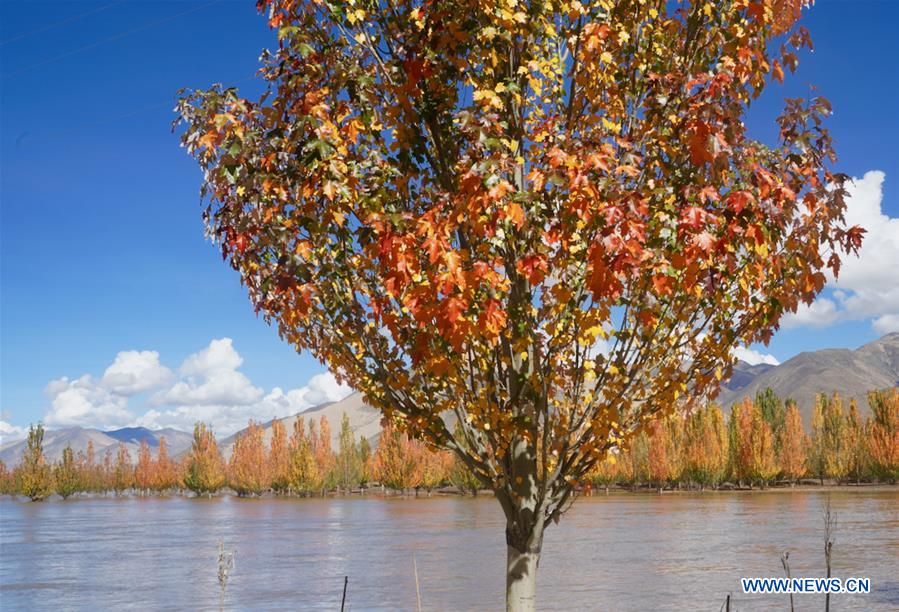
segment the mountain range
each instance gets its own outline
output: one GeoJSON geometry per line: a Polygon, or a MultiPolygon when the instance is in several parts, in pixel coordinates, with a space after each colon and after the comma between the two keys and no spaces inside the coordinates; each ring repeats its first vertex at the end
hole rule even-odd
{"type": "MultiPolygon", "coordinates": [[[[72,427],[56,430],[45,430],[43,447],[45,456],[50,461],[56,461],[60,459],[65,448],[69,445],[75,452],[86,451],[89,442],[93,442],[96,462],[102,462],[107,449],[116,454],[119,442],[124,443],[133,462],[137,461],[139,447],[142,440],[146,440],[155,455],[155,451],[158,447],[160,438],[165,437],[169,455],[176,456],[189,448],[193,438],[193,434],[171,428],[152,430],[141,427],[133,427],[107,431],[89,428],[72,427]]],[[[0,444],[0,458],[8,467],[18,463],[26,446],[26,440],[15,440],[0,444]]]]}
{"type": "MultiPolygon", "coordinates": [[[[808,428],[817,393],[838,393],[845,399],[856,398],[863,416],[869,411],[866,395],[869,391],[899,386],[899,333],[892,333],[856,349],[827,349],[801,353],[779,365],[738,363],[730,379],[723,384],[717,402],[728,411],[730,406],[769,387],[779,396],[796,400],[808,428]]],[[[125,443],[134,462],[141,441],[145,439],[154,450],[164,435],[172,457],[183,455],[190,447],[193,434],[173,429],[151,430],[140,427],[125,428],[111,431],[73,427],[45,432],[44,452],[51,461],[57,461],[68,444],[77,452],[86,448],[89,441],[93,441],[97,460],[101,461],[107,449],[115,451],[119,442],[125,443]]],[[[298,414],[280,419],[289,438],[298,417],[318,421],[323,416],[327,418],[331,429],[332,447],[336,449],[343,414],[347,415],[357,440],[362,435],[371,442],[376,442],[381,430],[379,412],[363,403],[361,394],[354,393],[339,401],[318,405],[298,414]]],[[[8,467],[19,462],[26,441],[18,440],[0,444],[0,458],[8,467]]],[[[242,430],[219,441],[220,450],[227,459],[230,455],[236,438],[242,434],[242,430]]],[[[262,424],[266,445],[270,441],[273,420],[262,424]]]]}

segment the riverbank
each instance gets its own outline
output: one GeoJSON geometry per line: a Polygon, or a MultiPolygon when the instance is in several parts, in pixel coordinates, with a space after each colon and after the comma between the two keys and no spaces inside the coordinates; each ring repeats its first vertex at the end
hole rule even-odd
{"type": "MultiPolygon", "coordinates": [[[[429,491],[424,489],[399,491],[377,486],[347,490],[331,490],[316,494],[278,494],[269,491],[258,495],[240,495],[228,487],[209,495],[198,495],[186,490],[175,490],[142,492],[136,490],[96,492],[82,492],[72,495],[67,499],[116,498],[205,498],[226,496],[244,499],[285,499],[363,497],[405,498],[458,497],[492,497],[492,491],[483,489],[476,492],[460,490],[451,486],[436,488],[429,491]]],[[[609,495],[624,496],[673,495],[688,495],[767,494],[811,491],[816,492],[861,492],[865,493],[894,492],[899,494],[899,484],[879,483],[838,483],[826,480],[823,485],[816,481],[806,480],[795,484],[777,483],[762,487],[737,486],[731,483],[724,483],[717,488],[680,487],[660,488],[647,485],[635,487],[624,485],[611,485],[607,488],[594,487],[581,490],[580,497],[593,497],[609,495]]],[[[0,498],[28,501],[25,496],[4,493],[0,498]]],[[[56,494],[46,500],[65,501],[56,494]]]]}

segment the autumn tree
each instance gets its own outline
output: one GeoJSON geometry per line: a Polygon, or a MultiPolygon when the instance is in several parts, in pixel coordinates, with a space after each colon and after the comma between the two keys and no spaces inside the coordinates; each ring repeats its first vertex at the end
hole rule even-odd
{"type": "Polygon", "coordinates": [[[604,459],[596,463],[589,476],[589,484],[591,489],[594,487],[603,487],[607,493],[609,489],[609,486],[618,481],[620,470],[617,453],[610,451],[604,459]]]}
{"type": "Polygon", "coordinates": [[[14,493],[15,489],[15,485],[13,481],[12,473],[8,469],[5,463],[0,459],[0,495],[6,495],[14,493]]]}
{"type": "Polygon", "coordinates": [[[259,495],[270,487],[270,479],[267,467],[263,430],[258,424],[250,421],[247,428],[235,439],[228,467],[227,476],[228,485],[240,496],[259,495]]]}
{"type": "MultiPolygon", "coordinates": [[[[80,478],[86,491],[95,493],[100,491],[103,487],[102,480],[101,466],[97,465],[96,460],[96,454],[92,439],[88,443],[84,451],[83,457],[79,457],[78,465],[81,472],[80,478]]],[[[81,455],[81,450],[78,454],[81,455]]]]}
{"type": "Polygon", "coordinates": [[[271,482],[271,489],[278,494],[285,494],[290,488],[290,459],[285,428],[282,420],[276,419],[272,421],[271,432],[271,437],[267,461],[271,482]]]}
{"type": "Polygon", "coordinates": [[[81,477],[81,471],[76,461],[74,453],[71,446],[67,446],[63,451],[61,458],[55,465],[53,471],[53,477],[56,493],[61,496],[64,500],[73,494],[82,490],[83,484],[81,477]]]}
{"type": "Polygon", "coordinates": [[[44,429],[42,424],[38,422],[37,426],[30,425],[26,445],[19,465],[16,469],[16,488],[19,493],[28,497],[33,501],[42,501],[52,494],[54,485],[52,471],[43,454],[43,447],[44,429]]]}
{"type": "Polygon", "coordinates": [[[124,443],[120,442],[117,447],[115,463],[113,469],[111,483],[112,488],[118,496],[134,486],[134,469],[129,451],[124,443]]]}
{"type": "Polygon", "coordinates": [[[349,416],[345,412],[342,417],[339,439],[339,448],[335,463],[335,470],[338,486],[348,491],[359,484],[362,476],[361,461],[353,430],[350,425],[349,416]]]}
{"type": "Polygon", "coordinates": [[[326,417],[322,416],[319,420],[317,429],[314,421],[310,420],[309,427],[309,437],[312,454],[317,467],[318,475],[317,487],[322,494],[336,485],[337,479],[335,465],[335,456],[332,450],[330,425],[326,417]]]}
{"type": "Polygon", "coordinates": [[[186,460],[184,479],[184,486],[198,495],[210,495],[215,493],[223,487],[226,479],[224,462],[219,452],[215,438],[211,430],[202,422],[195,424],[193,442],[186,460]]]}
{"type": "Polygon", "coordinates": [[[784,415],[784,424],[779,437],[779,463],[783,477],[793,483],[806,473],[806,457],[809,441],[804,429],[801,414],[795,402],[789,402],[784,415]]]}
{"type": "Polygon", "coordinates": [[[844,177],[828,170],[834,155],[823,122],[831,107],[822,97],[787,100],[775,142],[763,144],[748,137],[744,115],[768,84],[796,68],[798,50],[811,44],[807,31],[794,25],[806,0],[732,0],[708,4],[650,0],[458,3],[399,0],[387,5],[353,0],[259,0],[278,36],[278,48],[262,55],[263,97],[249,101],[231,87],[185,92],[179,106],[183,143],[203,168],[207,228],[247,288],[256,309],[298,350],[309,350],[401,429],[455,453],[496,496],[506,517],[508,607],[532,609],[545,525],[557,521],[592,468],[612,446],[625,447],[654,416],[680,411],[691,398],[714,394],[734,364],[733,348],[769,339],[784,314],[812,301],[825,284],[825,267],[838,274],[841,254],[858,249],[863,230],[843,226],[844,177]],[[466,446],[452,433],[448,414],[462,422],[466,446]],[[609,352],[593,350],[598,340],[606,340],[609,352]]]}
{"type": "Polygon", "coordinates": [[[165,437],[161,436],[159,440],[159,445],[157,451],[157,457],[154,465],[152,487],[154,491],[159,492],[167,491],[177,486],[179,481],[178,473],[178,469],[174,461],[168,456],[168,446],[165,437]]]}
{"type": "Polygon", "coordinates": [[[809,468],[811,473],[822,481],[826,478],[841,480],[846,476],[849,470],[849,447],[847,437],[847,423],[840,394],[835,393],[830,398],[823,394],[817,396],[812,419],[812,436],[809,455],[809,468]]]}
{"type": "Polygon", "coordinates": [[[649,444],[649,437],[646,431],[643,430],[635,436],[627,447],[622,458],[621,465],[621,473],[624,479],[635,489],[641,484],[650,480],[649,444]]]}
{"type": "Polygon", "coordinates": [[[371,466],[372,454],[371,445],[367,438],[363,435],[360,435],[359,444],[360,472],[360,483],[364,488],[372,479],[372,473],[371,466]]]}
{"type": "Polygon", "coordinates": [[[755,403],[759,408],[763,419],[769,426],[774,437],[774,442],[775,452],[779,454],[779,442],[781,437],[781,433],[785,423],[786,405],[784,401],[769,387],[756,394],[755,403]]]}
{"type": "Polygon", "coordinates": [[[419,463],[419,472],[420,476],[418,487],[424,489],[429,497],[431,494],[432,490],[445,483],[448,479],[449,470],[453,460],[453,454],[447,451],[430,448],[418,442],[417,459],[419,463]]]}
{"type": "Polygon", "coordinates": [[[873,392],[869,394],[868,399],[872,414],[867,426],[867,443],[872,472],[880,478],[894,483],[899,477],[899,390],[894,389],[888,392],[873,392]]]}
{"type": "Polygon", "coordinates": [[[858,483],[865,477],[868,470],[868,461],[867,442],[865,436],[865,427],[858,410],[857,402],[853,398],[850,402],[849,412],[846,416],[845,431],[845,438],[847,461],[847,476],[858,483]]]}
{"type": "Polygon", "coordinates": [[[142,439],[140,443],[138,451],[138,460],[134,470],[134,485],[142,495],[149,493],[154,481],[154,464],[150,447],[146,439],[142,439]]]}
{"type": "Polygon", "coordinates": [[[716,487],[724,478],[726,473],[729,450],[728,444],[729,440],[727,427],[723,413],[717,405],[711,404],[690,414],[684,425],[684,475],[701,487],[710,486],[716,487]]]}
{"type": "Polygon", "coordinates": [[[382,484],[390,488],[401,492],[418,486],[421,478],[420,463],[416,446],[407,434],[389,423],[382,430],[379,442],[374,457],[374,470],[375,478],[382,484]]]}
{"type": "Polygon", "coordinates": [[[310,483],[316,479],[317,468],[310,444],[306,434],[305,421],[301,416],[294,420],[292,433],[289,444],[289,455],[290,485],[292,490],[297,493],[307,493],[311,491],[310,483]]]}
{"type": "Polygon", "coordinates": [[[649,471],[650,479],[661,489],[667,484],[678,480],[682,475],[680,428],[680,417],[675,416],[674,418],[660,419],[653,422],[650,429],[648,453],[649,471]]]}
{"type": "Polygon", "coordinates": [[[765,420],[760,406],[746,397],[743,402],[734,406],[731,417],[731,441],[733,476],[742,482],[747,482],[751,488],[754,482],[766,483],[775,477],[778,472],[773,434],[769,423],[765,420]]]}

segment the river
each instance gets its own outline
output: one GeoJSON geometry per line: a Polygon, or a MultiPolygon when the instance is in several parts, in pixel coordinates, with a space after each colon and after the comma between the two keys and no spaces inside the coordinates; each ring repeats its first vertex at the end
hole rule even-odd
{"type": "MultiPolygon", "coordinates": [[[[503,608],[505,548],[502,517],[497,503],[487,496],[418,498],[342,497],[319,499],[243,499],[225,496],[210,499],[97,497],[32,503],[4,498],[0,501],[0,609],[11,610],[215,610],[220,608],[217,561],[219,540],[238,553],[225,595],[225,609],[284,610],[339,610],[344,580],[348,576],[346,610],[416,610],[415,558],[423,610],[498,610],[503,608]]],[[[782,577],[781,552],[789,549],[793,576],[823,577],[823,490],[678,494],[602,494],[578,500],[561,522],[547,530],[538,579],[539,610],[720,610],[727,594],[732,593],[732,610],[790,610],[787,595],[746,596],[740,589],[740,577],[782,577]]],[[[829,494],[837,520],[833,552],[835,577],[870,577],[871,595],[833,595],[833,610],[899,610],[899,489],[870,491],[836,491],[829,494]]],[[[796,595],[796,610],[823,610],[823,596],[796,595]]]]}

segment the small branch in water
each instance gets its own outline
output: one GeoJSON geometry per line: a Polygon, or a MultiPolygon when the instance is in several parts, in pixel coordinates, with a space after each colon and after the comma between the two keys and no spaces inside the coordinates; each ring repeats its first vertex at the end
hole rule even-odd
{"type": "MultiPolygon", "coordinates": [[[[824,514],[825,532],[825,546],[824,548],[827,574],[826,577],[831,579],[832,565],[832,549],[834,542],[834,533],[836,528],[837,522],[836,514],[832,511],[830,495],[828,495],[825,502],[824,514]]],[[[825,596],[825,612],[830,612],[830,592],[828,591],[825,596]]]]}
{"type": "Polygon", "coordinates": [[[417,612],[421,612],[422,608],[421,603],[421,598],[419,580],[417,569],[417,566],[415,554],[413,551],[413,567],[415,580],[417,600],[417,612]]]}
{"type": "MultiPolygon", "coordinates": [[[[791,579],[791,575],[789,563],[789,551],[785,551],[782,555],[781,560],[788,580],[791,579]]],[[[792,592],[790,592],[790,608],[791,612],[795,612],[794,607],[794,601],[792,592]]]]}
{"type": "Polygon", "coordinates": [[[224,541],[221,539],[219,548],[218,567],[218,579],[220,586],[220,608],[224,611],[224,603],[226,588],[230,573],[233,568],[236,554],[236,550],[231,551],[226,553],[224,547],[224,541]]]}
{"type": "Polygon", "coordinates": [[[341,612],[344,612],[345,603],[346,595],[348,580],[348,576],[345,576],[342,599],[341,604],[341,612]]]}

